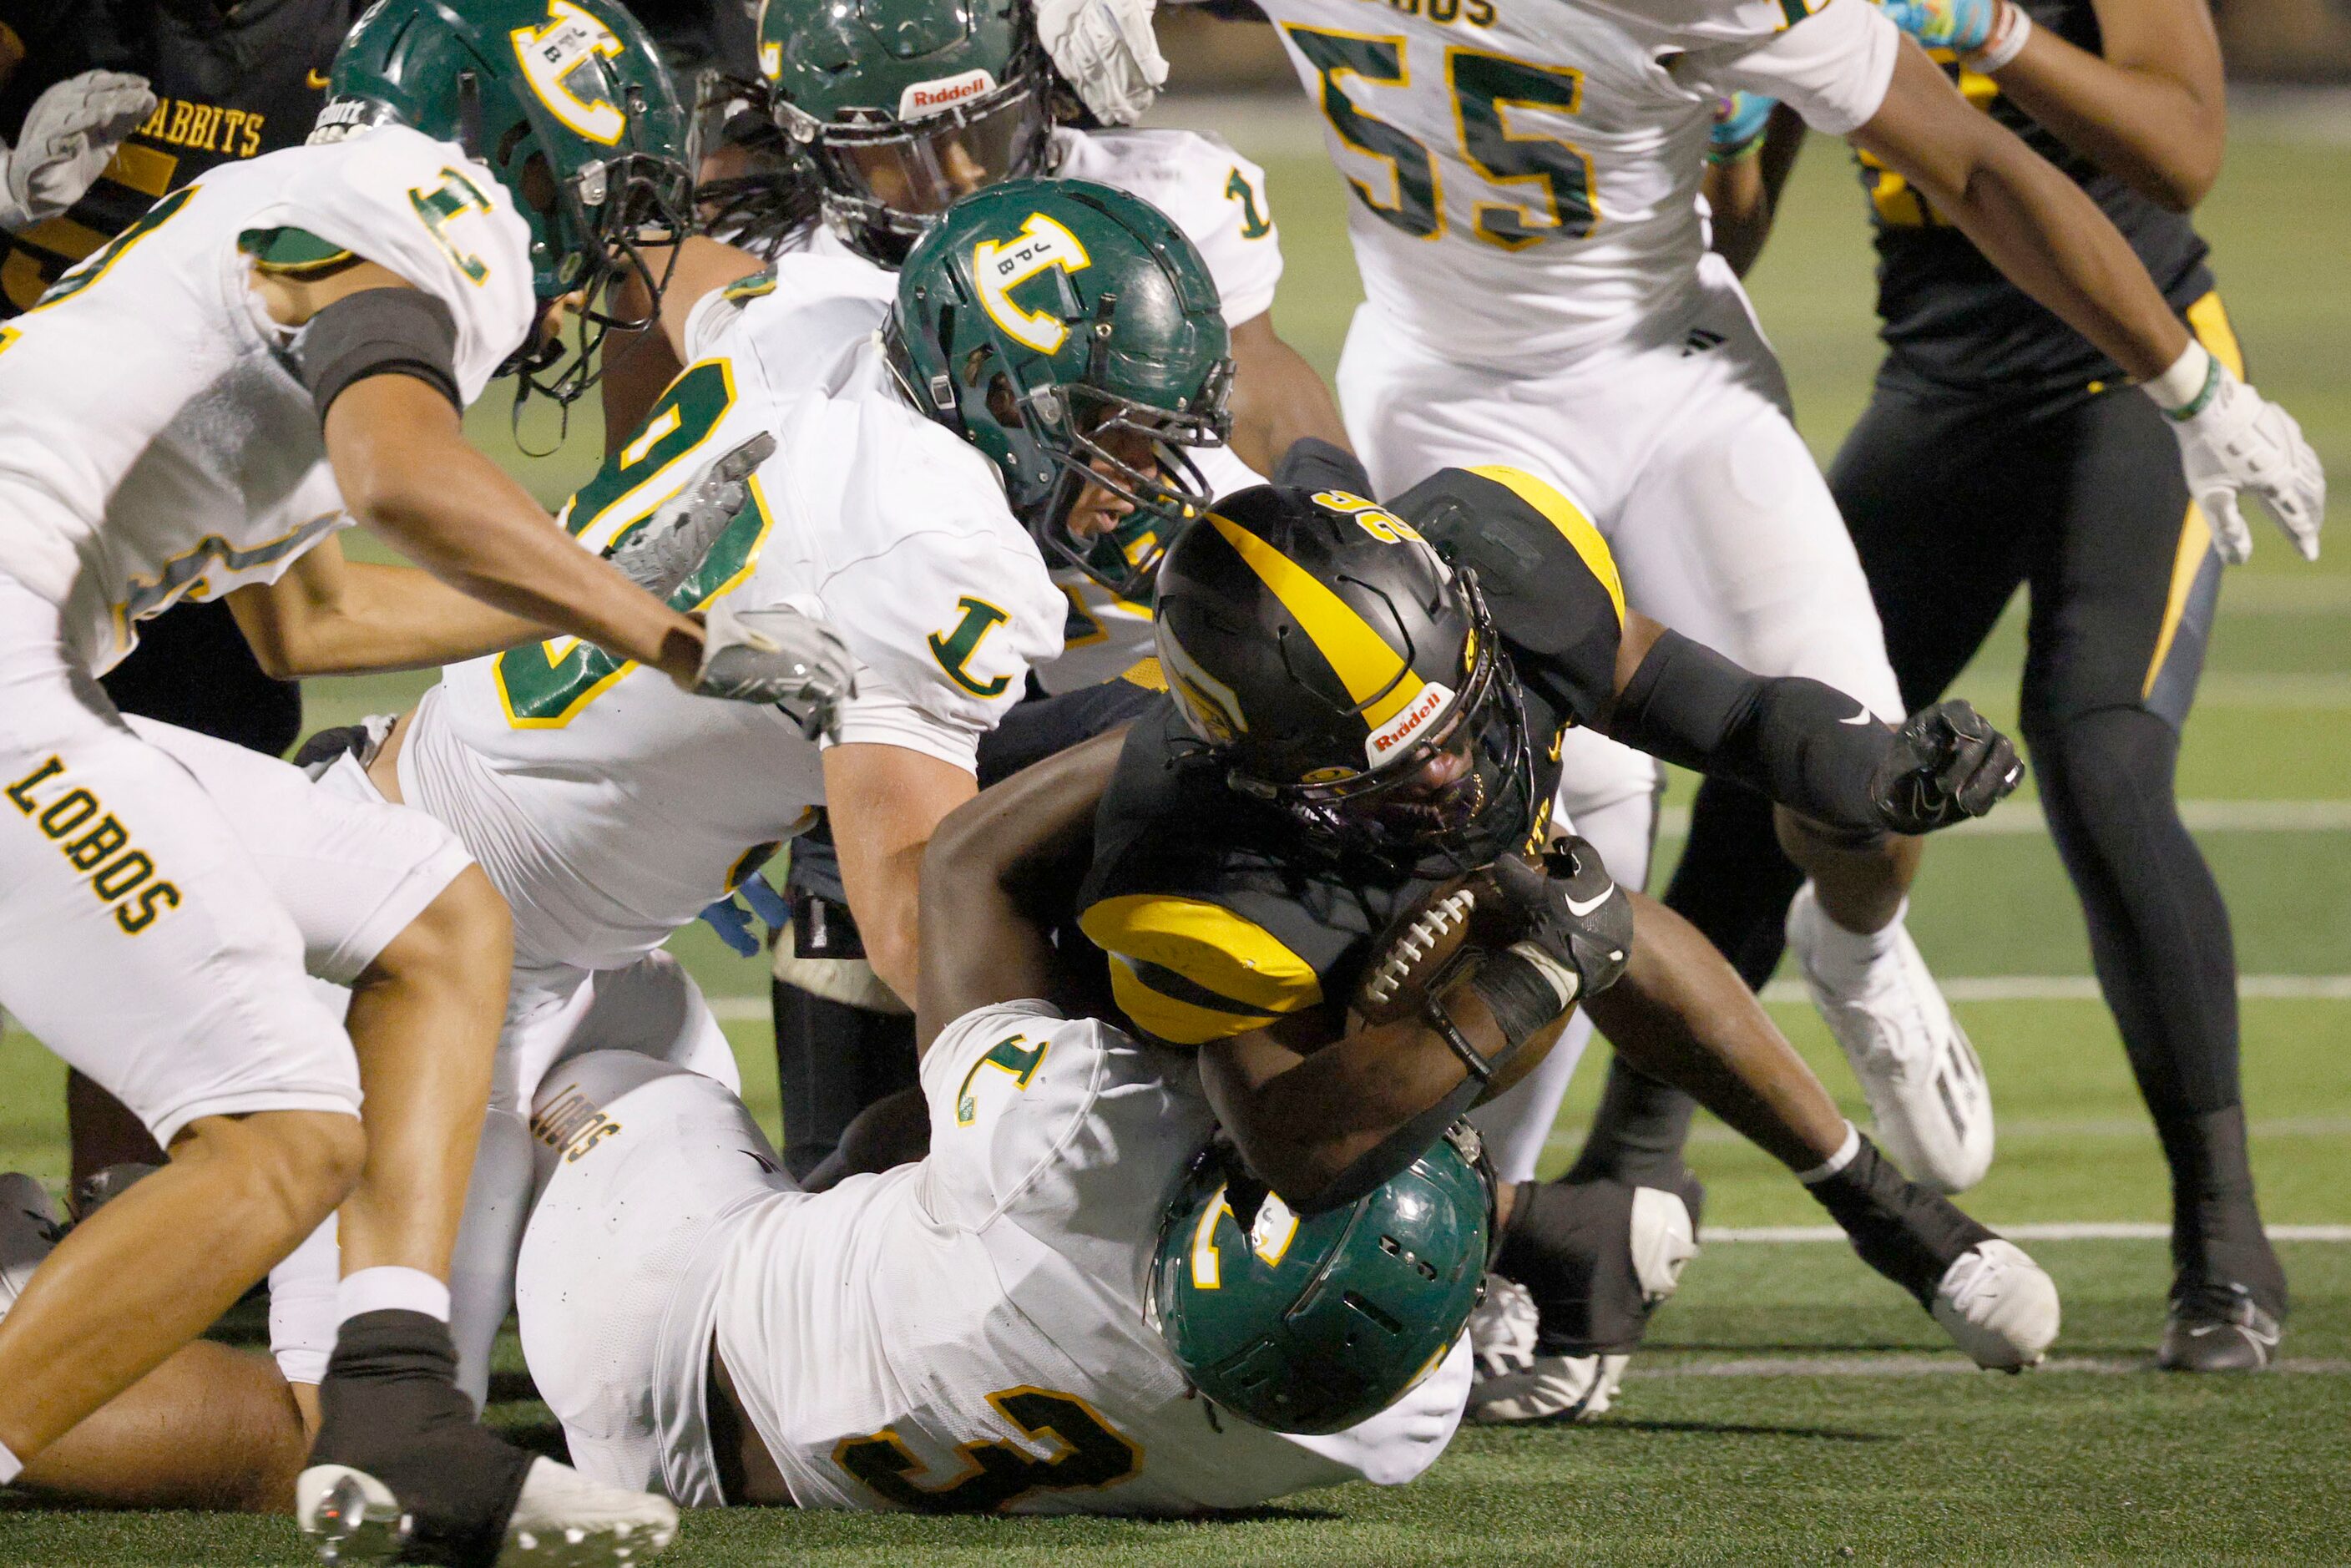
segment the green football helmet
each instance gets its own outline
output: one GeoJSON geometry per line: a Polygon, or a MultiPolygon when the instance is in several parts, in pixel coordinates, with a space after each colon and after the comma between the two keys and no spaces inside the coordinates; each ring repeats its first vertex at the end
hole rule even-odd
{"type": "Polygon", "coordinates": [[[1145,602],[1159,560],[1182,530],[1206,513],[1211,492],[1186,449],[1221,444],[1229,434],[1230,343],[1215,285],[1197,250],[1167,216],[1135,196],[1091,182],[1029,179],[1000,183],[960,200],[907,256],[885,338],[893,367],[915,406],[961,435],[998,465],[1010,502],[1052,565],[1073,564],[1124,599],[1145,602]],[[1081,538],[1071,528],[1072,511],[1090,484],[1131,507],[1114,531],[1081,538]]]}
{"type": "MultiPolygon", "coordinates": [[[[310,140],[329,141],[380,123],[395,122],[459,146],[487,167],[510,193],[531,233],[534,292],[543,304],[577,293],[584,296],[580,361],[554,391],[568,402],[590,384],[589,328],[640,329],[657,315],[661,280],[635,261],[633,246],[650,230],[665,239],[686,232],[693,187],[687,118],[649,36],[627,10],[608,0],[374,0],[347,36],[330,69],[329,97],[310,140]],[[623,317],[611,314],[608,287],[633,267],[653,285],[651,307],[623,317]]],[[[507,371],[545,371],[560,351],[535,332],[507,371]]]]}
{"type": "Polygon", "coordinates": [[[1159,1333],[1176,1361],[1200,1393],[1253,1425],[1288,1433],[1325,1434],[1356,1424],[1386,1407],[1436,1367],[1458,1339],[1480,1295],[1494,1225],[1494,1186],[1474,1130],[1458,1121],[1409,1167],[1353,1203],[1309,1217],[1300,1217],[1242,1170],[1229,1145],[1218,1139],[1193,1160],[1165,1213],[1153,1268],[1153,1310],[1159,1333]]]}
{"type": "Polygon", "coordinates": [[[1042,171],[1051,123],[1048,99],[1051,79],[1022,0],[766,0],[759,17],[759,61],[776,123],[794,143],[807,150],[821,181],[823,215],[847,245],[884,266],[898,266],[913,244],[958,197],[997,182],[1042,171]]]}

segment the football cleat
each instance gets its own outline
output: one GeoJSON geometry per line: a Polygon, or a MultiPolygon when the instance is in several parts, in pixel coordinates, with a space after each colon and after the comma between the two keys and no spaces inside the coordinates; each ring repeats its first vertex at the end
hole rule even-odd
{"type": "MultiPolygon", "coordinates": [[[[507,1521],[496,1563],[502,1568],[601,1568],[648,1559],[672,1544],[678,1524],[678,1510],[666,1499],[594,1483],[566,1466],[542,1457],[534,1460],[507,1521]]],[[[297,1511],[300,1528],[313,1539],[322,1563],[370,1563],[395,1562],[409,1543],[413,1531],[413,1518],[385,1484],[355,1467],[329,1464],[310,1467],[298,1479],[297,1511]]]]}
{"type": "Polygon", "coordinates": [[[1541,1314],[1525,1286],[1489,1271],[1485,1278],[1485,1295],[1468,1321],[1474,1364],[1474,1381],[1482,1382],[1528,1369],[1534,1358],[1541,1314]]]}
{"type": "Polygon", "coordinates": [[[2057,1291],[2050,1276],[2015,1244],[1998,1239],[1983,1241],[1953,1262],[1943,1275],[1928,1308],[1933,1318],[1980,1368],[2015,1373],[2040,1363],[2059,1332],[2061,1313],[2057,1291]]]}
{"type": "Polygon", "coordinates": [[[1849,1061],[1871,1108],[1876,1140],[1911,1179],[1946,1193],[1961,1192],[1980,1181],[1990,1166],[1995,1144],[1992,1110],[1980,1062],[1905,925],[1895,925],[1891,950],[1855,976],[1828,959],[1827,949],[1837,937],[1808,882],[1791,904],[1785,930],[1813,1001],[1849,1061]]]}
{"type": "Polygon", "coordinates": [[[5,1315],[37,1268],[54,1249],[63,1233],[58,1215],[44,1185],[28,1175],[12,1172],[0,1175],[0,1315],[5,1315]]]}
{"type": "Polygon", "coordinates": [[[2280,1320],[2261,1306],[2244,1285],[2231,1282],[2189,1285],[2178,1290],[2171,1300],[2157,1358],[2158,1368],[2186,1372],[2247,1372],[2262,1370],[2269,1364],[2283,1336],[2280,1320]]]}

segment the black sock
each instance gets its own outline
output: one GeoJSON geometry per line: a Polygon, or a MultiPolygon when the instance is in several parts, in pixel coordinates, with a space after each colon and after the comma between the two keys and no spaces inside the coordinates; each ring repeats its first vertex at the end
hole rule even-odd
{"type": "Polygon", "coordinates": [[[1808,1188],[1847,1232],[1858,1255],[1869,1265],[1928,1306],[1951,1263],[1995,1234],[1965,1214],[1940,1194],[1907,1179],[1865,1136],[1854,1159],[1842,1170],[1808,1188]]]}
{"type": "Polygon", "coordinates": [[[2158,1115],[2158,1126],[2173,1177],[2175,1293],[2200,1285],[2241,1284],[2264,1310],[2283,1322],[2287,1311],[2287,1290],[2282,1266],[2265,1234],[2256,1205],[2247,1154],[2245,1119],[2241,1105],[2202,1115],[2158,1115]]]}
{"type": "Polygon", "coordinates": [[[470,1400],[455,1386],[456,1355],[447,1325],[420,1312],[383,1310],[359,1314],[343,1322],[319,1391],[322,1424],[310,1456],[310,1464],[343,1464],[364,1471],[388,1486],[413,1517],[414,1532],[405,1559],[469,1567],[496,1563],[509,1518],[535,1456],[504,1442],[478,1423],[470,1400]]]}
{"type": "Polygon", "coordinates": [[[1612,1059],[1602,1098],[1584,1145],[1565,1179],[1576,1182],[1607,1180],[1675,1189],[1687,1176],[1682,1154],[1697,1103],[1689,1095],[1629,1065],[1621,1056],[1612,1059]]]}

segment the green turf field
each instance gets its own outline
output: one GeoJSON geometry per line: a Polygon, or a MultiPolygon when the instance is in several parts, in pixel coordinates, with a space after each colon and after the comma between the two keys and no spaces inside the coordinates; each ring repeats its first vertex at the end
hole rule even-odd
{"type": "MultiPolygon", "coordinates": [[[[1929,1321],[1834,1244],[1717,1240],[1691,1268],[1614,1417],[1589,1428],[1465,1436],[1428,1478],[1408,1489],[1316,1493],[1268,1518],[1216,1525],[963,1521],[748,1515],[690,1519],[678,1563],[1136,1563],[1218,1559],[1245,1563],[1917,1562],[2351,1562],[2351,576],[2338,558],[2306,569],[2260,523],[2255,562],[2232,577],[2182,767],[2182,790],[2231,901],[2246,988],[2243,1056],[2256,1162],[2273,1224],[2334,1228],[2337,1239],[2285,1245],[2296,1298],[2282,1375],[2198,1384],[2146,1372],[2168,1270],[2159,1240],[2032,1240],[2065,1293],[2067,1326],[2052,1367],[2015,1380],[1962,1372],[1929,1321]]],[[[1993,1223],[2157,1222],[2166,1216],[2163,1174],[2105,1011],[2093,996],[2081,923],[2050,845],[2015,804],[2005,821],[1940,841],[1921,882],[1913,925],[1982,1051],[2001,1117],[2000,1160],[1970,1205],[1993,1223]]],[[[2294,409],[2339,479],[2351,472],[2351,311],[2342,266],[2351,248],[2351,147],[2286,144],[2243,127],[2202,220],[2262,388],[2294,409]]],[[[1816,142],[1798,173],[1775,244],[1751,283],[1789,367],[1806,434],[1825,457],[1862,404],[1871,367],[1869,261],[1858,199],[1842,150],[1816,142]]],[[[1226,123],[1267,165],[1290,267],[1276,320],[1327,369],[1357,295],[1340,231],[1343,190],[1299,131],[1255,113],[1226,123]]],[[[0,1512],[0,1564],[235,1563],[293,1559],[286,1522],[0,1512]]],[[[1822,1216],[1771,1163],[1703,1122],[1693,1152],[1716,1227],[1811,1226],[1822,1216]]],[[[63,1176],[58,1068],[19,1033],[0,1042],[0,1166],[63,1176]]],[[[764,976],[698,931],[678,942],[728,1015],[755,1101],[773,1123],[775,1077],[758,1016],[764,976]]],[[[2013,616],[1959,688],[1998,719],[2011,719],[2022,640],[2013,616]]],[[[314,683],[308,697],[316,725],[397,704],[414,681],[314,683]]],[[[1849,1075],[1807,1008],[1778,1001],[1773,1012],[1858,1115],[1849,1075]]],[[[593,444],[519,469],[550,500],[578,479],[593,444]]],[[[1598,1074],[1587,1065],[1562,1120],[1553,1158],[1571,1155],[1598,1074]]],[[[504,444],[504,410],[476,420],[482,438],[504,444]]],[[[528,1426],[544,1412],[516,1401],[500,1416],[528,1426]]]]}

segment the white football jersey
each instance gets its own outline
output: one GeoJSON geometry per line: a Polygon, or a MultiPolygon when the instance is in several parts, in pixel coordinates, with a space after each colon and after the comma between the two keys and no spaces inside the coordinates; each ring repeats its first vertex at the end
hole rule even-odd
{"type": "Polygon", "coordinates": [[[1433,1374],[1371,1421],[1324,1438],[1282,1436],[1244,1424],[1194,1396],[1144,1314],[1160,1218],[1175,1181],[1212,1128],[1190,1055],[1148,1048],[1096,1019],[1068,1019],[1039,1003],[1014,1003],[966,1016],[938,1038],[921,1066],[932,1131],[926,1159],[815,1196],[769,1198],[734,1230],[715,1301],[716,1344],[747,1413],[800,1506],[866,1509],[939,1505],[1018,1512],[1178,1513],[1248,1506],[1294,1491],[1362,1478],[1398,1483],[1426,1469],[1453,1435],[1468,1388],[1466,1337],[1433,1374]]]}
{"type": "MultiPolygon", "coordinates": [[[[1230,327],[1251,320],[1270,309],[1283,268],[1280,244],[1260,168],[1217,136],[1174,130],[1078,131],[1064,127],[1052,131],[1049,163],[1051,175],[1095,182],[1136,195],[1161,210],[1197,247],[1217,288],[1223,315],[1230,327]]],[[[1074,568],[1060,567],[1052,574],[1069,601],[1063,655],[1038,670],[1041,685],[1056,695],[1118,677],[1155,655],[1153,625],[1149,607],[1123,601],[1074,568]]],[[[866,270],[862,284],[877,300],[894,299],[896,275],[860,256],[820,222],[790,237],[786,251],[829,258],[866,270]]],[[[1221,496],[1264,481],[1231,453],[1221,448],[1192,452],[1212,492],[1221,496]]]]}
{"type": "Polygon", "coordinates": [[[240,239],[296,228],[389,269],[448,306],[456,322],[455,371],[464,399],[472,402],[536,321],[528,231],[503,187],[455,146],[391,125],[333,144],[299,147],[224,166],[172,193],[62,278],[38,307],[0,328],[0,568],[63,609],[75,653],[96,673],[112,666],[136,643],[136,623],[183,598],[213,599],[244,584],[275,580],[304,549],[350,521],[326,461],[319,414],[285,354],[294,334],[270,321],[249,287],[252,262],[240,239]]]}
{"type": "MultiPolygon", "coordinates": [[[[1030,539],[1008,512],[992,466],[971,447],[908,407],[893,384],[875,337],[883,307],[841,288],[836,263],[803,256],[700,304],[688,325],[688,363],[639,430],[568,507],[564,519],[585,547],[601,549],[731,448],[766,431],[778,444],[750,482],[753,500],[672,603],[698,608],[724,595],[740,608],[789,603],[827,617],[859,660],[858,694],[841,711],[841,740],[902,746],[969,770],[977,741],[1023,694],[1028,668],[1058,653],[1065,606],[1030,539]]],[[[811,818],[824,800],[819,751],[779,710],[688,696],[662,674],[561,638],[453,667],[420,708],[399,763],[404,796],[456,828],[515,911],[518,962],[613,968],[657,946],[811,818]]]]}
{"type": "MultiPolygon", "coordinates": [[[[1583,0],[1425,0],[1367,12],[1361,0],[1262,0],[1308,94],[1322,112],[1329,152],[1353,189],[1349,225],[1366,297],[1385,325],[1426,350],[1474,365],[1556,369],[1562,359],[1675,343],[1687,331],[1698,300],[1697,266],[1707,246],[1699,192],[1717,90],[1746,83],[1728,62],[1772,40],[1808,7],[1794,0],[1615,0],[1624,17],[1656,13],[1636,26],[1583,0]],[[1694,49],[1710,63],[1708,81],[1667,66],[1694,49]]],[[[1784,90],[1813,114],[1819,94],[1796,81],[1784,90]]],[[[1890,46],[1875,29],[1861,52],[1878,47],[1890,72],[1890,46]]],[[[1836,32],[1808,24],[1805,42],[1836,32]]]]}

